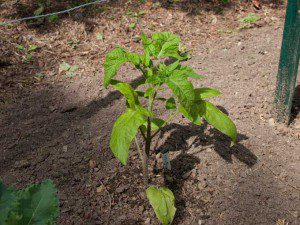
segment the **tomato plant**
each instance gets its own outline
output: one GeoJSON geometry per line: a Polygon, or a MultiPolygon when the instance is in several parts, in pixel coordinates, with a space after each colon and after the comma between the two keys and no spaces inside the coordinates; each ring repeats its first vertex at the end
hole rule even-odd
{"type": "Polygon", "coordinates": [[[219,91],[209,88],[204,87],[200,88],[194,88],[190,79],[196,79],[203,78],[203,76],[195,72],[191,67],[179,64],[180,62],[189,58],[189,54],[181,51],[181,39],[177,36],[168,32],[159,32],[153,34],[151,39],[144,34],[140,35],[144,50],[143,54],[139,54],[127,51],[119,46],[107,54],[104,66],[104,85],[106,89],[110,84],[116,89],[123,94],[126,100],[126,111],[115,121],[110,138],[110,147],[114,155],[124,166],[128,161],[131,142],[135,142],[142,163],[144,183],[147,189],[146,194],[158,218],[164,224],[171,224],[176,210],[174,206],[174,195],[170,190],[164,187],[158,188],[149,185],[148,160],[151,153],[151,143],[153,138],[158,134],[160,130],[172,120],[177,113],[180,113],[191,122],[197,125],[201,125],[201,118],[226,135],[230,137],[233,144],[236,140],[236,129],[235,125],[230,118],[210,102],[206,99],[222,94],[219,91]],[[125,63],[131,63],[136,69],[140,71],[143,77],[135,89],[130,84],[114,79],[120,67],[125,63]],[[159,118],[154,114],[153,109],[154,102],[158,100],[164,101],[166,110],[170,110],[170,117],[166,120],[159,118]],[[174,96],[167,99],[160,98],[159,94],[167,88],[171,90],[174,96]],[[145,147],[142,149],[136,136],[140,132],[143,138],[145,147]],[[143,105],[140,100],[142,98],[146,99],[147,104],[143,105]],[[137,89],[141,86],[144,86],[144,92],[137,89]],[[167,63],[167,60],[172,61],[172,63],[167,63]]]}

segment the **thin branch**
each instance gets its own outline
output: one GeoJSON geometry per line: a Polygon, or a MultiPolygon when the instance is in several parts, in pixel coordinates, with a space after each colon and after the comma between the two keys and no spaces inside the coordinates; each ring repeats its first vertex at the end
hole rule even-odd
{"type": "Polygon", "coordinates": [[[145,133],[142,131],[141,126],[139,129],[142,135],[144,140],[146,140],[146,138],[145,133]]]}

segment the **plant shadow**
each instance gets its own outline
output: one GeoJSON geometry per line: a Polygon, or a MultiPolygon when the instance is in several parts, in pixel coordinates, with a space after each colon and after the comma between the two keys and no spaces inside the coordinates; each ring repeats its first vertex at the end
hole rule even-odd
{"type": "MultiPolygon", "coordinates": [[[[165,183],[174,193],[176,201],[177,212],[175,222],[175,224],[180,224],[178,221],[186,216],[186,198],[183,196],[182,189],[188,177],[193,171],[197,165],[201,160],[197,154],[204,151],[209,148],[216,152],[224,160],[229,163],[233,163],[233,156],[250,168],[257,163],[257,156],[255,155],[240,142],[249,138],[245,135],[238,133],[237,138],[237,142],[234,146],[230,147],[230,138],[229,138],[205,122],[203,122],[201,126],[197,126],[191,123],[187,125],[182,125],[173,123],[166,126],[162,131],[159,138],[162,138],[167,132],[169,135],[162,144],[156,148],[156,152],[167,153],[165,152],[180,151],[179,155],[172,160],[171,161],[172,171],[165,173],[165,183]],[[193,151],[189,152],[192,147],[193,151]],[[193,139],[192,143],[189,139],[193,139]]],[[[205,203],[201,204],[201,198],[200,201],[199,206],[204,208],[205,203]]],[[[226,112],[223,107],[218,107],[224,112],[226,112]]]]}

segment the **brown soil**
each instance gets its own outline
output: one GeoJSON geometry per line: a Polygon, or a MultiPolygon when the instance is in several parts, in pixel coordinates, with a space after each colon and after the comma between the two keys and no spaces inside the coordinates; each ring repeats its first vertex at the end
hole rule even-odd
{"type": "MultiPolygon", "coordinates": [[[[250,4],[234,1],[227,6],[214,1],[197,3],[180,1],[173,4],[162,2],[161,7],[150,9],[153,3],[133,1],[119,1],[111,4],[111,8],[107,10],[99,6],[79,11],[63,18],[55,23],[42,20],[40,24],[24,23],[11,27],[0,27],[0,97],[1,119],[0,141],[1,147],[0,162],[0,177],[5,183],[19,187],[48,178],[53,180],[58,187],[61,206],[59,224],[158,224],[154,214],[144,195],[140,163],[134,147],[127,167],[122,167],[109,150],[109,135],[115,118],[124,111],[124,100],[115,90],[102,88],[104,55],[115,46],[120,45],[134,51],[141,51],[138,36],[142,30],[149,34],[156,31],[171,31],[181,36],[193,58],[186,63],[207,77],[193,82],[196,86],[207,86],[221,90],[223,95],[212,100],[236,122],[239,134],[237,144],[231,148],[227,138],[206,124],[200,127],[189,124],[185,119],[178,117],[164,129],[152,148],[171,151],[172,173],[168,175],[167,184],[175,194],[177,211],[174,224],[249,225],[300,224],[300,166],[299,162],[300,126],[299,101],[295,98],[292,123],[288,128],[274,122],[272,106],[281,41],[284,15],[284,7],[264,2],[262,10],[256,11],[250,4]],[[17,44],[28,45],[37,44],[40,48],[32,54],[34,58],[28,63],[24,63],[24,52],[16,49],[17,44]],[[243,30],[239,19],[250,12],[257,13],[262,19],[243,30]],[[78,65],[79,69],[74,77],[69,77],[58,68],[63,61],[78,65]],[[134,31],[127,26],[134,20],[125,12],[147,10],[147,14],[142,16],[134,31]],[[75,50],[68,44],[68,40],[81,41],[75,50]],[[104,34],[104,41],[95,39],[99,32],[104,34]],[[45,74],[44,78],[38,77],[37,73],[45,74]]],[[[20,1],[16,7],[7,3],[0,10],[0,18],[16,17],[30,15],[36,5],[26,1],[20,1]]],[[[118,77],[132,82],[140,76],[128,66],[123,66],[118,77]]],[[[154,184],[164,183],[161,174],[152,175],[154,184]]],[[[161,105],[156,104],[156,114],[166,117],[161,105]]],[[[66,4],[58,3],[46,10],[62,9],[66,4]]],[[[298,85],[296,95],[300,100],[300,89],[298,85]]]]}

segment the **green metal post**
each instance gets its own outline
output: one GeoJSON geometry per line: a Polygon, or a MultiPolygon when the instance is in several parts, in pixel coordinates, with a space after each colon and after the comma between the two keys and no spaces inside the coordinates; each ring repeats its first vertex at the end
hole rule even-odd
{"type": "Polygon", "coordinates": [[[293,97],[295,89],[296,81],[298,70],[300,51],[300,0],[288,0],[286,14],[283,36],[280,59],[278,71],[276,88],[275,97],[275,105],[277,117],[276,119],[278,122],[282,122],[288,124],[290,119],[291,109],[293,97]]]}

